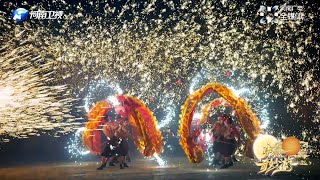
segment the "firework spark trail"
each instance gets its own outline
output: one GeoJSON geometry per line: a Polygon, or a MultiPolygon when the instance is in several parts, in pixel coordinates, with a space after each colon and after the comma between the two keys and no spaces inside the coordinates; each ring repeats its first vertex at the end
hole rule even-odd
{"type": "Polygon", "coordinates": [[[67,86],[49,86],[44,83],[50,79],[47,74],[43,74],[44,70],[48,68],[48,64],[41,65],[41,68],[33,67],[30,62],[39,60],[39,57],[32,58],[30,52],[25,48],[18,48],[7,54],[1,54],[0,63],[1,61],[0,82],[0,127],[1,125],[0,135],[7,135],[17,137],[22,137],[26,135],[35,135],[43,130],[52,130],[58,128],[63,128],[59,131],[71,131],[73,116],[69,115],[71,99],[67,97],[67,86]],[[62,97],[61,93],[65,93],[65,97],[62,97]],[[70,122],[70,124],[66,124],[63,122],[70,122]],[[18,56],[15,54],[22,54],[18,56]]]}
{"type": "MultiPolygon", "coordinates": [[[[26,138],[33,135],[39,135],[44,132],[48,132],[51,130],[56,130],[55,134],[59,134],[69,132],[78,124],[74,121],[74,117],[70,113],[70,105],[73,100],[68,95],[67,87],[63,85],[49,85],[52,80],[50,77],[51,71],[50,73],[51,62],[41,63],[43,60],[33,51],[31,47],[22,45],[22,46],[15,48],[9,46],[5,46],[6,49],[0,53],[0,67],[1,65],[0,75],[0,135],[21,138],[26,138]]],[[[8,142],[9,139],[4,139],[3,142],[8,142]]]]}
{"type": "Polygon", "coordinates": [[[70,158],[80,159],[84,156],[90,153],[82,144],[82,139],[81,141],[83,131],[85,130],[85,127],[81,127],[83,128],[79,128],[75,133],[69,140],[68,144],[67,142],[67,147],[65,147],[70,155],[70,158]]]}
{"type": "Polygon", "coordinates": [[[158,126],[160,129],[165,127],[169,126],[171,122],[175,120],[175,106],[171,104],[167,106],[165,110],[165,114],[166,114],[164,118],[162,119],[158,125],[158,126]]]}
{"type": "MultiPolygon", "coordinates": [[[[144,100],[153,97],[158,97],[160,92],[171,97],[168,103],[159,98],[158,108],[165,107],[169,102],[178,103],[186,97],[181,95],[186,89],[190,89],[188,83],[183,83],[178,89],[174,83],[180,78],[183,82],[189,82],[200,68],[206,68],[209,72],[214,74],[211,79],[219,82],[224,79],[224,70],[229,69],[235,71],[235,75],[230,78],[230,85],[237,88],[246,87],[257,96],[256,99],[267,99],[271,101],[281,98],[286,99],[288,111],[295,114],[294,122],[305,118],[301,107],[305,105],[314,106],[314,113],[309,121],[319,125],[320,114],[319,93],[319,78],[317,74],[319,67],[314,62],[318,61],[319,53],[319,47],[316,43],[319,39],[315,25],[319,14],[312,5],[303,3],[307,17],[306,22],[292,22],[262,25],[255,21],[260,4],[254,1],[241,2],[233,0],[220,2],[204,1],[195,2],[187,0],[177,4],[172,1],[155,1],[140,3],[133,1],[127,1],[124,5],[116,6],[111,3],[100,4],[87,1],[74,5],[69,5],[65,2],[54,2],[57,9],[72,9],[72,13],[65,12],[64,21],[58,21],[59,27],[54,23],[50,23],[43,28],[40,21],[37,29],[33,28],[31,32],[36,32],[38,39],[44,39],[45,50],[53,54],[55,60],[51,67],[55,70],[55,79],[57,84],[69,84],[72,92],[76,94],[92,80],[106,78],[116,82],[121,82],[125,83],[123,90],[144,100]],[[92,7],[90,11],[86,10],[85,5],[92,7]],[[53,37],[52,28],[56,33],[53,37]],[[315,51],[308,51],[311,47],[315,51]]],[[[270,116],[270,122],[277,124],[279,119],[270,116]]],[[[318,135],[311,135],[312,139],[318,139],[318,135]]],[[[33,4],[32,8],[37,8],[38,4],[33,4]]],[[[316,131],[309,130],[310,135],[316,131]]],[[[305,129],[303,123],[300,129],[305,129]]],[[[5,22],[6,27],[11,25],[5,22]]],[[[45,3],[40,4],[45,8],[45,3]]]]}
{"type": "Polygon", "coordinates": [[[206,159],[209,165],[213,165],[212,164],[214,157],[213,148],[212,150],[213,146],[213,142],[212,142],[210,134],[209,135],[210,129],[207,129],[204,131],[205,135],[205,143],[206,149],[205,153],[206,155],[206,159]]]}
{"type": "Polygon", "coordinates": [[[163,167],[167,165],[167,161],[163,160],[163,158],[162,158],[156,153],[152,156],[154,157],[149,159],[151,160],[155,160],[158,164],[159,166],[163,167]]]}
{"type": "MultiPolygon", "coordinates": [[[[120,84],[113,83],[106,80],[99,80],[95,82],[90,84],[88,90],[87,94],[84,99],[84,108],[86,112],[90,112],[89,111],[93,103],[94,104],[96,102],[107,99],[107,98],[116,94],[122,94],[123,92],[119,85],[120,84]]],[[[115,101],[110,101],[113,102],[115,101]]]]}

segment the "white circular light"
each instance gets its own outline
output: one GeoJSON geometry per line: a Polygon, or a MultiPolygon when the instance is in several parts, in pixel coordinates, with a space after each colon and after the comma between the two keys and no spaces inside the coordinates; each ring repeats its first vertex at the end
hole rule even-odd
{"type": "Polygon", "coordinates": [[[274,136],[270,135],[259,135],[255,141],[254,142],[253,147],[253,151],[257,159],[258,158],[260,161],[263,157],[264,159],[264,150],[269,147],[274,147],[278,142],[278,141],[274,136]]]}

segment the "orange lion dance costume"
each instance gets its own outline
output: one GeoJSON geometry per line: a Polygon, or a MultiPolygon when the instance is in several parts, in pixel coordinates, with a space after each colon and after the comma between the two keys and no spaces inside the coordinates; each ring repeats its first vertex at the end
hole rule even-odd
{"type": "MultiPolygon", "coordinates": [[[[100,101],[89,111],[88,116],[89,121],[82,136],[83,145],[84,144],[92,154],[100,154],[102,151],[101,134],[102,136],[101,126],[104,126],[103,132],[107,137],[109,129],[113,124],[111,122],[107,122],[104,118],[105,114],[109,112],[113,107],[115,108],[117,113],[123,117],[127,117],[132,129],[132,135],[135,144],[141,153],[145,156],[151,156],[155,153],[160,154],[162,153],[163,146],[161,133],[157,127],[157,121],[150,109],[142,102],[138,99],[132,96],[126,95],[118,95],[115,96],[120,103],[120,105],[113,105],[107,101],[100,101]]],[[[122,123],[121,121],[116,123],[122,123]]]]}
{"type": "MultiPolygon", "coordinates": [[[[255,113],[251,110],[249,106],[245,101],[245,100],[233,94],[231,90],[221,84],[217,83],[212,83],[204,86],[198,90],[189,95],[182,108],[179,131],[180,137],[181,135],[180,143],[188,158],[190,162],[196,163],[200,163],[204,158],[204,153],[202,147],[193,140],[197,137],[191,131],[191,124],[193,117],[194,113],[198,103],[208,94],[214,92],[218,94],[232,106],[235,110],[239,121],[242,128],[248,137],[246,144],[245,150],[245,154],[249,157],[253,157],[252,147],[253,143],[257,136],[261,133],[260,122],[255,113]]],[[[200,120],[200,124],[206,123],[206,119],[200,120]]],[[[211,103],[208,104],[212,105],[211,103]]]]}

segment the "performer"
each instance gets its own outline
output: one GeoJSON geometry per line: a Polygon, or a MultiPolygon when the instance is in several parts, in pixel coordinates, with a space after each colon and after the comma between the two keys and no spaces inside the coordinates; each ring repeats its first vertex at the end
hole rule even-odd
{"type": "Polygon", "coordinates": [[[240,134],[236,127],[233,123],[233,121],[231,117],[229,117],[224,123],[226,128],[223,134],[223,137],[221,142],[223,143],[223,147],[221,153],[224,158],[224,165],[221,167],[222,169],[227,168],[233,165],[233,162],[231,158],[234,154],[237,146],[240,141],[240,134]]]}
{"type": "MultiPolygon", "coordinates": [[[[118,151],[123,154],[124,151],[128,151],[128,147],[129,147],[127,140],[130,136],[131,139],[131,137],[126,128],[124,127],[128,126],[129,121],[126,118],[123,122],[122,120],[123,123],[117,124],[115,128],[115,135],[118,137],[119,141],[119,148],[115,150],[118,151]]],[[[118,155],[115,155],[109,163],[109,166],[115,166],[115,163],[119,163],[119,160],[122,158],[118,155]]],[[[131,162],[130,155],[129,157],[129,152],[127,152],[124,158],[124,162],[122,167],[129,167],[126,162],[131,162]]]]}
{"type": "Polygon", "coordinates": [[[224,122],[222,117],[219,117],[217,121],[213,124],[212,131],[214,139],[213,144],[213,150],[214,156],[213,165],[215,165],[215,166],[220,164],[220,162],[222,159],[221,151],[223,151],[223,145],[221,141],[223,138],[223,134],[225,130],[224,122]]]}
{"type": "Polygon", "coordinates": [[[128,142],[127,140],[130,136],[123,123],[123,125],[120,124],[116,130],[115,132],[115,136],[119,139],[119,145],[116,149],[115,152],[120,165],[120,169],[123,169],[125,167],[129,167],[125,161],[125,157],[127,156],[129,148],[128,142]]]}
{"type": "MultiPolygon", "coordinates": [[[[117,147],[119,146],[118,141],[118,139],[115,135],[116,128],[118,127],[118,123],[112,122],[106,122],[104,125],[102,132],[107,136],[107,140],[105,143],[104,149],[103,150],[101,154],[102,158],[102,163],[100,167],[96,169],[101,170],[105,167],[106,167],[107,162],[109,161],[109,166],[114,166],[113,161],[114,161],[116,152],[115,152],[117,147]]],[[[110,120],[110,116],[108,115],[103,118],[110,120]]]]}
{"type": "Polygon", "coordinates": [[[105,146],[103,152],[101,154],[102,158],[102,162],[101,166],[97,168],[97,170],[101,170],[105,167],[106,167],[107,162],[112,159],[115,154],[115,150],[118,145],[118,138],[115,136],[111,136],[113,137],[108,137],[108,139],[105,143],[105,146]]]}

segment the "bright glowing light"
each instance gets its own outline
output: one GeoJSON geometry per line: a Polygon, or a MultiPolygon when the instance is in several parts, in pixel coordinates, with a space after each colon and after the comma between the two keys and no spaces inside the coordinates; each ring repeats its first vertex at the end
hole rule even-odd
{"type": "Polygon", "coordinates": [[[74,135],[70,139],[70,141],[66,144],[68,144],[67,147],[65,147],[70,155],[70,158],[80,158],[80,159],[84,156],[90,153],[82,144],[82,134],[85,130],[85,127],[80,127],[82,128],[78,128],[74,135]]]}
{"type": "Polygon", "coordinates": [[[264,158],[265,154],[264,153],[266,148],[271,148],[275,146],[278,142],[278,141],[274,136],[263,134],[262,134],[258,136],[254,142],[253,146],[253,150],[256,157],[260,160],[263,158],[264,158]]]}
{"type": "Polygon", "coordinates": [[[175,116],[175,109],[174,109],[175,107],[171,105],[171,106],[166,107],[165,111],[166,115],[165,116],[160,122],[158,125],[158,128],[162,128],[170,124],[170,122],[174,120],[175,116]]]}
{"type": "Polygon", "coordinates": [[[205,73],[207,72],[203,69],[201,69],[201,71],[197,73],[195,77],[191,80],[189,91],[189,92],[191,95],[194,91],[194,89],[199,88],[199,84],[200,86],[204,78],[204,73],[205,73]]]}
{"type": "Polygon", "coordinates": [[[112,95],[117,94],[122,94],[123,92],[119,85],[119,84],[107,81],[108,80],[100,80],[95,82],[94,82],[89,85],[88,93],[84,99],[84,107],[86,112],[89,112],[90,108],[94,102],[96,102],[104,99],[108,99],[113,105],[117,105],[120,104],[117,99],[112,95]]]}
{"type": "Polygon", "coordinates": [[[193,118],[191,123],[193,124],[191,125],[197,126],[199,122],[201,117],[201,113],[196,112],[195,114],[194,112],[193,118]]]}
{"type": "Polygon", "coordinates": [[[160,157],[159,156],[156,152],[154,155],[153,153],[153,156],[159,165],[159,166],[163,167],[164,165],[165,167],[167,162],[160,157]]]}
{"type": "Polygon", "coordinates": [[[121,104],[115,96],[110,96],[106,99],[110,102],[112,102],[110,103],[114,106],[120,105],[121,104]]]}
{"type": "Polygon", "coordinates": [[[0,85],[0,108],[6,108],[4,107],[9,106],[15,101],[13,101],[13,97],[12,94],[14,93],[14,89],[11,87],[1,87],[0,85]]]}
{"type": "Polygon", "coordinates": [[[15,47],[11,47],[1,44],[2,49],[0,53],[0,136],[4,135],[19,138],[27,138],[30,136],[39,135],[43,132],[47,132],[51,129],[53,136],[57,137],[57,133],[62,134],[72,131],[76,126],[74,117],[70,112],[72,108],[71,104],[75,100],[71,97],[71,93],[67,89],[68,87],[64,85],[54,85],[54,78],[50,78],[53,71],[51,66],[51,62],[43,60],[31,47],[22,45],[15,47]],[[41,66],[35,65],[41,60],[41,66]],[[67,121],[69,123],[62,123],[67,121]]]}
{"type": "Polygon", "coordinates": [[[193,118],[193,120],[199,120],[201,117],[201,113],[194,113],[193,118]]]}
{"type": "Polygon", "coordinates": [[[210,142],[211,138],[210,133],[208,132],[206,133],[205,134],[205,140],[206,142],[210,142]]]}
{"type": "Polygon", "coordinates": [[[248,88],[244,88],[238,89],[238,90],[232,87],[230,87],[230,88],[235,95],[239,97],[239,96],[249,92],[249,89],[248,88]]]}
{"type": "Polygon", "coordinates": [[[210,166],[212,162],[213,162],[214,156],[212,149],[213,147],[212,136],[210,134],[210,129],[207,129],[202,132],[204,132],[205,140],[206,151],[205,152],[205,157],[209,164],[210,166]]]}
{"type": "Polygon", "coordinates": [[[262,121],[261,128],[264,129],[268,128],[270,121],[268,111],[266,109],[262,109],[260,112],[260,116],[262,121]]]}
{"type": "Polygon", "coordinates": [[[169,126],[171,122],[175,120],[176,116],[175,107],[176,109],[176,104],[171,97],[167,94],[166,94],[162,97],[164,98],[160,98],[160,105],[165,109],[164,111],[165,115],[163,119],[159,121],[158,125],[156,126],[160,129],[164,127],[169,126]],[[162,102],[164,103],[161,103],[162,102]]]}

